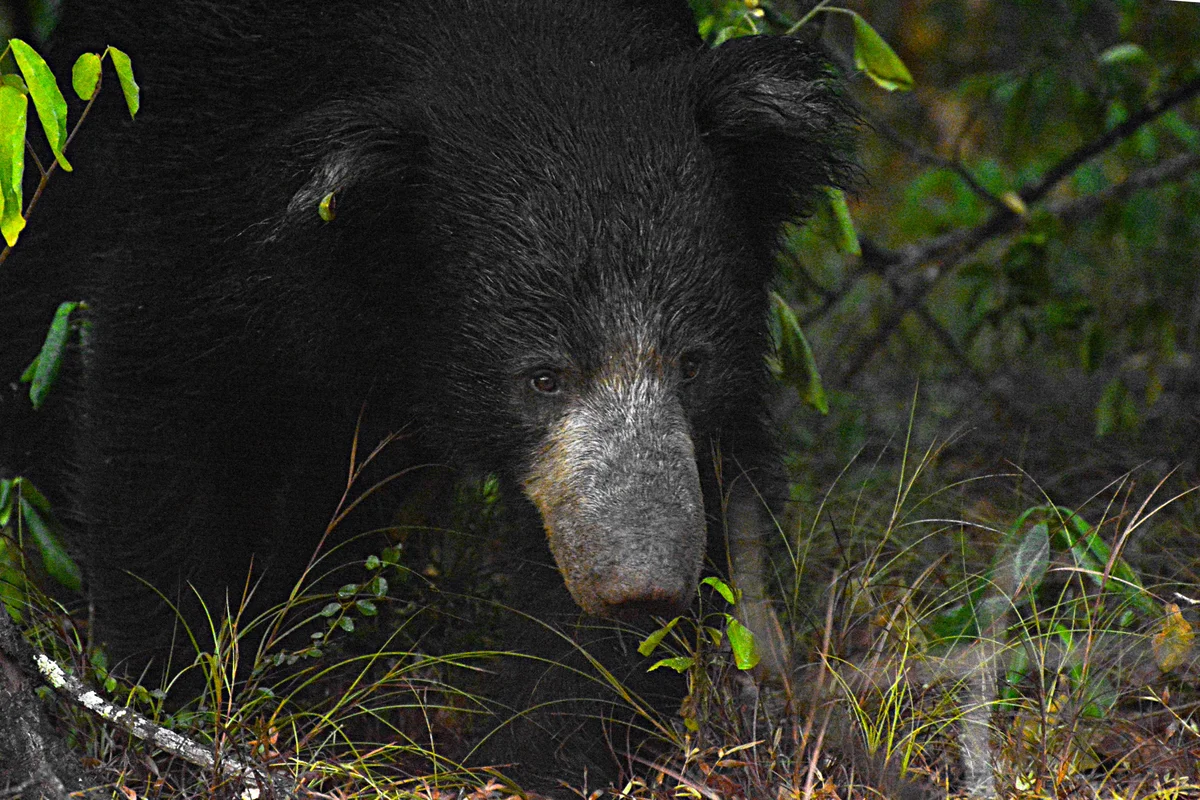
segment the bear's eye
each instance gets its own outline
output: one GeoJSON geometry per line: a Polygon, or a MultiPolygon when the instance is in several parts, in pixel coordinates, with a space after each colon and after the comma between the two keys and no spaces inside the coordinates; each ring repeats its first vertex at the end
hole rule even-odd
{"type": "Polygon", "coordinates": [[[558,376],[552,370],[539,370],[530,376],[529,380],[529,384],[534,391],[544,394],[554,394],[559,391],[560,385],[558,376]]]}
{"type": "Polygon", "coordinates": [[[695,379],[701,371],[703,360],[702,354],[693,352],[684,354],[680,360],[680,373],[681,377],[684,382],[689,382],[695,379]]]}

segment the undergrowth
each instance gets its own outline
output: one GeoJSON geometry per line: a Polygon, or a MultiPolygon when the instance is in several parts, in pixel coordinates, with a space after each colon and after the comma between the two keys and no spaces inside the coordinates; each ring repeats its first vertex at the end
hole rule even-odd
{"type": "MultiPolygon", "coordinates": [[[[644,665],[685,670],[691,690],[677,716],[664,718],[643,707],[644,726],[666,742],[660,759],[630,758],[633,770],[618,787],[578,792],[580,797],[659,798],[1078,797],[1179,799],[1200,796],[1200,671],[1193,631],[1197,621],[1198,494],[1171,474],[1145,484],[1141,475],[1124,475],[1074,509],[1065,507],[1019,470],[957,480],[943,460],[946,442],[919,449],[907,442],[848,465],[820,499],[778,519],[774,544],[777,622],[792,647],[792,667],[783,675],[753,674],[731,654],[731,610],[712,587],[704,587],[700,616],[679,621],[655,640],[644,665]]],[[[322,797],[497,798],[519,794],[499,770],[464,770],[458,763],[496,711],[472,691],[499,651],[519,648],[494,638],[503,590],[478,551],[499,535],[493,486],[461,497],[451,521],[468,544],[415,545],[403,535],[376,555],[320,577],[320,560],[287,606],[256,620],[213,613],[214,648],[185,667],[204,687],[191,703],[167,703],[169,685],[147,687],[111,671],[101,651],[87,648],[85,622],[29,581],[23,583],[22,625],[30,642],[122,704],[202,745],[216,758],[252,763],[289,777],[299,793],[322,797]]],[[[45,691],[63,733],[101,783],[129,797],[239,796],[246,788],[99,722],[90,713],[45,691]]],[[[15,514],[6,527],[10,573],[26,532],[15,514]]],[[[640,702],[596,663],[594,676],[630,704],[640,702]]]]}

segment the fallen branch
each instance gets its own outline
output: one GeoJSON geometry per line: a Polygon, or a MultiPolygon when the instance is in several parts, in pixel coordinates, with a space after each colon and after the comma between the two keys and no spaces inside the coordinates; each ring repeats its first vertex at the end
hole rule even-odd
{"type": "Polygon", "coordinates": [[[218,761],[210,749],[154,722],[132,710],[114,704],[87,687],[76,677],[67,673],[61,666],[42,653],[34,655],[34,663],[45,680],[57,691],[104,720],[139,739],[150,743],[162,750],[197,766],[213,771],[222,778],[241,782],[246,788],[238,796],[244,800],[257,800],[264,797],[296,797],[296,789],[290,780],[281,775],[272,775],[264,768],[225,756],[218,761]]]}

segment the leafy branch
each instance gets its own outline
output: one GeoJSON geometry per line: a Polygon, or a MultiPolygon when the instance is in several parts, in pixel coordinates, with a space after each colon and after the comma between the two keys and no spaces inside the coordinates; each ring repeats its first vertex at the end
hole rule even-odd
{"type": "Polygon", "coordinates": [[[99,95],[102,78],[102,63],[107,57],[113,64],[131,117],[135,117],[139,106],[139,88],[133,76],[130,59],[122,50],[109,46],[101,53],[85,53],[76,60],[72,70],[72,86],[77,96],[87,102],[78,119],[68,133],[66,101],[49,66],[32,47],[20,39],[11,39],[0,58],[11,53],[21,73],[4,74],[0,86],[0,230],[7,244],[0,254],[0,265],[6,260],[56,169],[72,171],[66,152],[99,95]],[[44,164],[27,138],[28,105],[31,100],[53,156],[49,167],[44,164]],[[27,205],[23,203],[24,155],[26,151],[39,172],[39,182],[27,205]]]}
{"type": "MultiPolygon", "coordinates": [[[[1015,193],[1015,202],[1002,202],[985,221],[972,227],[963,228],[899,249],[888,249],[862,236],[860,243],[863,254],[861,269],[834,292],[836,297],[827,296],[818,310],[801,321],[806,325],[828,312],[865,273],[876,273],[882,275],[896,299],[890,312],[838,376],[839,385],[847,384],[861,371],[888,340],[908,313],[919,308],[936,285],[985,244],[1023,227],[1030,215],[1018,212],[1040,202],[1079,167],[1123,141],[1165,113],[1200,95],[1200,77],[1188,82],[1154,100],[1105,133],[1083,145],[1055,164],[1039,179],[1015,193]]],[[[1183,177],[1200,166],[1200,158],[1191,153],[1133,173],[1122,182],[1099,193],[1068,202],[1047,203],[1044,211],[1062,220],[1074,222],[1096,214],[1107,201],[1126,197],[1136,191],[1183,177]]],[[[939,334],[931,314],[924,312],[919,315],[926,325],[934,324],[939,340],[951,335],[943,329],[939,334]]]]}

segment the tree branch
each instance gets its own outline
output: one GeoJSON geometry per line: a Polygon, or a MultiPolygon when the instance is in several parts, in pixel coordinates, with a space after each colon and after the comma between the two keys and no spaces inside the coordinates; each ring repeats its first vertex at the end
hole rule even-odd
{"type": "Polygon", "coordinates": [[[867,117],[870,127],[880,133],[895,146],[909,155],[913,160],[926,165],[938,167],[951,171],[959,177],[975,194],[998,210],[1004,210],[1008,208],[1002,199],[981,185],[963,163],[955,159],[946,158],[905,138],[892,125],[872,115],[867,117]]]}
{"type": "Polygon", "coordinates": [[[1200,169],[1200,153],[1190,153],[1171,158],[1158,164],[1134,172],[1123,181],[1090,195],[1051,203],[1046,206],[1049,213],[1067,223],[1074,223],[1094,216],[1108,203],[1126,199],[1137,191],[1178,180],[1200,169]]]}
{"type": "MultiPolygon", "coordinates": [[[[852,380],[870,361],[897,328],[904,316],[919,305],[938,282],[986,242],[1010,232],[1024,223],[1025,218],[1003,205],[982,223],[971,228],[963,228],[899,250],[890,250],[865,239],[861,240],[864,269],[882,273],[897,296],[894,306],[876,331],[861,347],[838,377],[843,386],[852,380]]],[[[1149,103],[1122,123],[1071,153],[1049,169],[1043,178],[1018,192],[1022,200],[1028,206],[1040,201],[1080,166],[1176,106],[1200,95],[1200,77],[1149,103]]],[[[1123,182],[1098,193],[1071,201],[1048,204],[1045,210],[1068,221],[1077,221],[1098,212],[1105,202],[1126,197],[1137,190],[1179,178],[1200,166],[1200,155],[1186,154],[1136,172],[1123,182]]]]}
{"type": "Polygon", "coordinates": [[[1171,109],[1200,95],[1200,78],[1196,78],[1150,102],[1125,120],[1091,142],[1079,148],[1050,169],[1038,182],[1022,190],[1019,194],[1026,204],[1032,204],[1042,199],[1060,182],[1087,161],[1135,133],[1139,129],[1171,109]]]}

